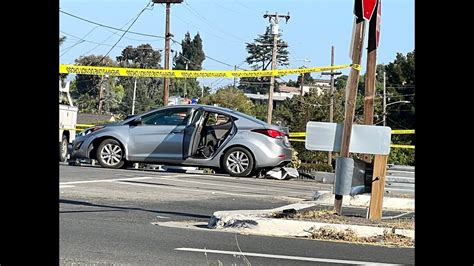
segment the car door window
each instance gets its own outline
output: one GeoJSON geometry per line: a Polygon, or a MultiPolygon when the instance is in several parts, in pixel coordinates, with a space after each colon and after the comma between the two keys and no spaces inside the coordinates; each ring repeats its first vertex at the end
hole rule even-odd
{"type": "Polygon", "coordinates": [[[162,125],[175,126],[186,125],[189,118],[190,108],[173,108],[171,109],[167,109],[158,111],[147,115],[142,117],[142,125],[162,125]]]}
{"type": "Polygon", "coordinates": [[[214,113],[210,113],[206,122],[206,126],[218,126],[223,125],[230,122],[230,117],[227,116],[222,114],[214,113]]]}

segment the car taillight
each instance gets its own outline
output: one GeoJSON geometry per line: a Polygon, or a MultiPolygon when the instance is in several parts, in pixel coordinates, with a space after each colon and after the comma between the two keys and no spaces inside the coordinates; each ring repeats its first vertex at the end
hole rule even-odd
{"type": "Polygon", "coordinates": [[[276,130],[270,129],[253,129],[252,132],[255,132],[263,134],[270,137],[275,138],[284,137],[286,134],[282,132],[276,130]]]}

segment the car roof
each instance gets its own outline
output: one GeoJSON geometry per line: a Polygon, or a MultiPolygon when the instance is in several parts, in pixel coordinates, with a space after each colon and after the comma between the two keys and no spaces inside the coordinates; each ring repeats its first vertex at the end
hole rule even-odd
{"type": "MultiPolygon", "coordinates": [[[[267,123],[249,115],[244,113],[227,108],[216,106],[200,104],[186,104],[184,105],[174,105],[164,106],[139,114],[137,114],[141,116],[158,110],[172,109],[179,108],[190,108],[195,109],[202,108],[205,110],[219,112],[229,115],[236,116],[249,120],[255,123],[257,123],[263,126],[268,125],[267,123]]],[[[125,123],[126,121],[130,121],[135,115],[124,120],[120,123],[125,123]]]]}

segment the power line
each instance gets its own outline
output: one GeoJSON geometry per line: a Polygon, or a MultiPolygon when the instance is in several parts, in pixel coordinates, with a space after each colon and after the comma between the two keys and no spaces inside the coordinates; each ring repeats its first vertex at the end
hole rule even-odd
{"type": "Polygon", "coordinates": [[[104,58],[108,56],[108,55],[121,40],[123,37],[129,30],[134,24],[145,10],[153,3],[151,2],[149,2],[139,13],[128,28],[127,29],[117,41],[110,49],[101,59],[99,62],[100,63],[104,58]]]}
{"type": "MultiPolygon", "coordinates": [[[[99,45],[100,46],[113,46],[113,44],[103,43],[101,43],[93,41],[86,39],[80,38],[78,37],[63,31],[60,32],[70,37],[76,38],[83,41],[84,42],[86,42],[99,45]]],[[[145,50],[154,49],[152,48],[137,48],[139,47],[133,49],[141,49],[145,50]]],[[[129,47],[127,46],[118,46],[118,45],[115,47],[124,48],[129,47]]],[[[163,49],[159,49],[157,50],[161,50],[163,49]]]]}
{"type": "Polygon", "coordinates": [[[86,36],[93,32],[98,26],[96,26],[87,33],[81,38],[77,38],[80,39],[74,44],[64,49],[65,51],[59,56],[62,56],[68,52],[74,47],[83,42],[84,42],[84,39],[82,38],[88,37],[86,36]]]}
{"type": "MultiPolygon", "coordinates": [[[[99,23],[80,17],[67,12],[62,10],[60,10],[60,12],[70,16],[87,22],[93,24],[98,25],[102,27],[117,30],[123,32],[125,32],[125,30],[99,23]]],[[[166,37],[161,36],[143,33],[128,31],[127,33],[144,36],[164,39],[166,37]]],[[[231,65],[211,57],[205,54],[205,58],[209,59],[227,66],[234,67],[231,65]]],[[[171,38],[172,41],[182,46],[181,43],[171,38]]],[[[248,70],[246,69],[238,68],[242,70],[248,70]]]]}
{"type": "Polygon", "coordinates": [[[229,11],[236,14],[241,15],[247,16],[248,15],[241,12],[239,12],[233,9],[231,9],[227,7],[220,5],[218,1],[214,0],[213,0],[214,4],[215,5],[221,8],[222,9],[229,11]]]}
{"type": "Polygon", "coordinates": [[[184,1],[185,5],[185,7],[189,9],[193,14],[208,25],[209,27],[219,31],[222,33],[227,34],[227,35],[239,40],[246,42],[247,42],[246,40],[242,38],[231,33],[225,31],[216,26],[214,22],[214,26],[205,16],[202,15],[189,5],[187,1],[184,1]]]}
{"type": "Polygon", "coordinates": [[[255,9],[249,7],[240,2],[241,1],[234,0],[234,2],[235,2],[241,6],[249,10],[250,10],[256,14],[260,15],[260,13],[256,11],[255,10],[255,9]]]}
{"type": "Polygon", "coordinates": [[[174,13],[171,15],[181,21],[187,25],[197,29],[201,32],[203,32],[211,35],[219,39],[226,41],[233,42],[238,42],[232,40],[226,39],[220,36],[208,31],[199,30],[195,25],[186,21],[175,14],[174,13]]]}
{"type": "MultiPolygon", "coordinates": [[[[83,21],[85,21],[92,24],[98,25],[102,27],[120,31],[122,32],[126,32],[126,30],[121,29],[103,24],[92,21],[64,11],[62,10],[60,10],[60,12],[65,14],[83,21]]],[[[161,39],[165,39],[165,37],[151,34],[141,33],[131,31],[127,31],[127,33],[132,34],[150,37],[160,38],[161,39]]]]}
{"type": "Polygon", "coordinates": [[[386,119],[387,119],[394,123],[395,124],[396,124],[402,128],[404,129],[408,129],[408,128],[395,121],[391,119],[387,116],[386,115],[386,119]]]}
{"type": "MultiPolygon", "coordinates": [[[[112,32],[112,35],[111,35],[102,41],[102,43],[106,41],[112,37],[114,35],[118,35],[117,32],[113,32],[109,29],[105,28],[105,30],[112,32]]],[[[135,17],[139,17],[141,15],[141,11],[139,14],[133,17],[120,28],[121,29],[133,21],[135,17]]],[[[99,44],[94,47],[83,54],[88,54],[100,46],[99,44]]],[[[123,34],[122,37],[124,37],[123,34]]],[[[127,39],[129,39],[128,37],[127,39]]]]}
{"type": "MultiPolygon", "coordinates": [[[[214,61],[225,65],[233,68],[234,66],[229,64],[213,58],[209,56],[205,55],[205,58],[207,58],[214,61]]],[[[174,39],[172,37],[171,40],[174,43],[176,43],[180,45],[181,47],[182,45],[182,44],[174,39]]],[[[238,68],[242,70],[247,70],[245,69],[244,69],[238,68]]]]}
{"type": "MultiPolygon", "coordinates": [[[[147,42],[151,42],[160,41],[155,38],[156,39],[139,39],[127,37],[125,35],[124,39],[133,40],[131,41],[147,42]]],[[[120,36],[117,32],[113,32],[111,29],[105,28],[104,29],[110,32],[114,35],[120,36]]]]}

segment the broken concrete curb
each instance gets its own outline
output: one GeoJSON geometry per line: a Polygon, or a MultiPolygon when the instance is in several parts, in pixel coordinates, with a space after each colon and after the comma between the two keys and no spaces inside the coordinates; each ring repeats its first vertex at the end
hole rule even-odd
{"type": "MultiPolygon", "coordinates": [[[[415,207],[414,198],[402,198],[388,197],[384,197],[383,202],[383,209],[390,210],[395,210],[414,211],[415,207]]],[[[370,201],[370,195],[362,194],[360,195],[355,195],[354,197],[348,196],[343,197],[343,206],[369,207],[370,201]]],[[[334,194],[330,191],[319,191],[316,193],[317,197],[314,202],[323,205],[334,205],[334,194]]]]}
{"type": "Polygon", "coordinates": [[[237,232],[246,234],[267,235],[285,237],[309,237],[312,231],[324,227],[332,227],[339,231],[343,231],[350,228],[357,236],[364,237],[369,237],[381,235],[386,231],[405,236],[414,239],[414,230],[404,229],[396,229],[385,227],[368,226],[364,225],[342,224],[337,224],[316,222],[275,218],[269,218],[272,214],[299,211],[317,206],[317,202],[300,203],[292,204],[273,209],[257,210],[216,211],[208,222],[208,227],[225,231],[237,232]]]}

